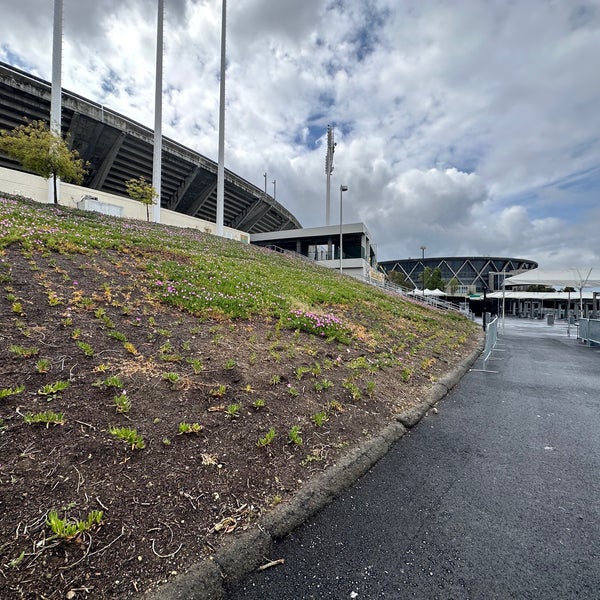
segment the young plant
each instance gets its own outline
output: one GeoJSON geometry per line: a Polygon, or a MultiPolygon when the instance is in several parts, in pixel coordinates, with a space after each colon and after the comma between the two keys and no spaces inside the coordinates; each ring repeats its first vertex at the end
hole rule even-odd
{"type": "Polygon", "coordinates": [[[300,435],[301,431],[300,425],[295,425],[288,431],[288,437],[291,443],[300,446],[304,443],[300,435]]]}
{"type": "Polygon", "coordinates": [[[371,398],[372,398],[374,394],[376,386],[375,382],[371,380],[370,380],[366,382],[366,392],[370,399],[371,398]]]}
{"type": "Polygon", "coordinates": [[[261,409],[261,408],[265,407],[266,404],[264,399],[258,399],[253,402],[253,407],[257,410],[261,409]]]}
{"type": "Polygon", "coordinates": [[[202,361],[201,359],[193,358],[189,358],[185,360],[192,368],[195,375],[199,374],[204,370],[204,366],[202,361]]]}
{"type": "Polygon", "coordinates": [[[118,376],[114,375],[108,377],[102,382],[101,382],[105,387],[109,387],[122,388],[124,387],[122,379],[118,376]]]}
{"type": "Polygon", "coordinates": [[[332,388],[335,385],[330,380],[326,379],[322,379],[322,380],[314,382],[314,389],[319,392],[322,391],[332,388]]]}
{"type": "Polygon", "coordinates": [[[311,371],[311,367],[302,366],[298,366],[295,372],[296,378],[297,380],[301,380],[303,376],[311,371]]]}
{"type": "Polygon", "coordinates": [[[133,449],[145,449],[145,444],[143,438],[135,429],[124,427],[119,428],[114,426],[109,426],[108,431],[114,436],[126,442],[133,449]]]}
{"type": "Polygon", "coordinates": [[[235,404],[231,404],[226,407],[225,412],[229,417],[235,418],[239,417],[239,412],[241,408],[241,404],[237,403],[233,403],[235,404]]]}
{"type": "Polygon", "coordinates": [[[51,528],[55,538],[60,538],[69,541],[78,538],[84,532],[89,531],[101,524],[103,516],[103,512],[94,510],[90,511],[86,520],[70,521],[59,518],[57,511],[53,510],[48,513],[46,524],[51,528]]]}
{"type": "Polygon", "coordinates": [[[320,411],[316,413],[311,417],[311,418],[314,424],[318,427],[322,427],[328,420],[328,416],[326,412],[324,411],[320,411]]]}
{"type": "Polygon", "coordinates": [[[299,395],[299,391],[295,387],[290,384],[287,385],[287,390],[290,396],[294,397],[298,397],[299,395]]]}
{"type": "Polygon", "coordinates": [[[281,378],[280,375],[276,374],[274,374],[270,379],[270,385],[274,385],[273,386],[277,385],[281,382],[281,378]]]}
{"type": "Polygon", "coordinates": [[[41,374],[49,372],[51,364],[49,359],[44,358],[37,360],[36,367],[36,371],[41,374]]]}
{"type": "Polygon", "coordinates": [[[262,437],[258,439],[257,446],[259,447],[263,447],[268,445],[272,443],[272,442],[276,436],[276,431],[274,427],[271,427],[267,433],[262,437]]]}
{"type": "Polygon", "coordinates": [[[110,337],[124,343],[128,340],[125,334],[116,330],[112,330],[108,332],[109,337],[110,337]]]}
{"type": "Polygon", "coordinates": [[[176,384],[180,379],[181,378],[179,374],[174,372],[167,372],[162,375],[163,380],[167,381],[173,384],[176,384]]]}
{"type": "Polygon", "coordinates": [[[354,382],[347,380],[343,382],[343,387],[350,393],[353,400],[361,400],[362,394],[359,388],[354,382]]]}
{"type": "Polygon", "coordinates": [[[133,355],[138,355],[139,353],[134,344],[126,341],[123,344],[124,349],[129,353],[133,355]]]}
{"type": "Polygon", "coordinates": [[[224,384],[219,384],[218,386],[210,390],[209,393],[212,397],[223,397],[225,394],[227,390],[227,386],[224,384]]]}
{"type": "Polygon", "coordinates": [[[224,367],[225,370],[230,370],[234,368],[236,365],[237,364],[235,360],[233,359],[229,359],[225,362],[224,367]]]}
{"type": "Polygon", "coordinates": [[[121,393],[121,394],[114,396],[113,401],[114,404],[118,413],[128,413],[131,408],[131,402],[125,392],[121,393]]]}
{"type": "Polygon", "coordinates": [[[54,383],[45,385],[37,391],[38,395],[54,395],[61,391],[67,389],[70,385],[70,381],[59,380],[54,383]]]}
{"type": "Polygon", "coordinates": [[[9,348],[10,352],[22,358],[29,358],[35,356],[39,354],[39,348],[35,347],[26,347],[18,345],[10,345],[9,348]]]}
{"type": "Polygon", "coordinates": [[[21,393],[25,390],[25,385],[22,384],[17,387],[13,388],[8,388],[0,389],[0,399],[7,397],[11,395],[15,395],[21,393]]]}
{"type": "Polygon", "coordinates": [[[179,434],[189,434],[196,433],[200,432],[203,428],[200,424],[196,422],[192,423],[180,422],[178,428],[179,434]]]}
{"type": "Polygon", "coordinates": [[[48,411],[42,412],[34,414],[33,413],[29,413],[24,416],[24,422],[28,424],[45,424],[47,429],[50,424],[57,425],[64,425],[64,413],[56,413],[50,410],[48,411]]]}
{"type": "Polygon", "coordinates": [[[87,342],[78,341],[77,344],[78,348],[83,351],[84,355],[88,357],[93,357],[94,355],[94,351],[90,344],[86,343],[87,342]]]}

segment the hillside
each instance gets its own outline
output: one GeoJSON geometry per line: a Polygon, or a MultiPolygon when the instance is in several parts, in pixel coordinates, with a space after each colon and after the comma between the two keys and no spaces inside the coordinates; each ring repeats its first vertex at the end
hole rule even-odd
{"type": "Polygon", "coordinates": [[[429,386],[471,352],[479,338],[477,326],[461,316],[428,309],[308,262],[190,230],[125,220],[0,196],[0,515],[0,579],[3,598],[124,598],[137,595],[209,555],[278,504],[287,502],[304,483],[418,401],[429,386]]]}

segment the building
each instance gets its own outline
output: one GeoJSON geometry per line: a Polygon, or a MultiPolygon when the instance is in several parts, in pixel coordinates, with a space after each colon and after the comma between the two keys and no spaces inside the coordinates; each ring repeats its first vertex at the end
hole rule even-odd
{"type": "MultiPolygon", "coordinates": [[[[154,131],[104,106],[62,89],[62,132],[67,138],[71,149],[77,150],[82,158],[91,164],[83,183],[86,188],[126,197],[125,180],[142,176],[148,181],[152,181],[154,131]]],[[[216,223],[217,163],[169,138],[163,137],[160,199],[162,208],[216,223]]],[[[224,226],[249,233],[298,229],[301,225],[294,215],[262,190],[231,171],[225,170],[224,226]]],[[[5,63],[0,63],[0,129],[11,129],[30,120],[50,121],[51,84],[5,63]]],[[[0,167],[23,170],[18,163],[0,154],[0,167]]]]}
{"type": "Polygon", "coordinates": [[[501,257],[471,257],[432,257],[413,259],[403,259],[379,262],[379,266],[387,273],[393,272],[400,273],[409,285],[415,288],[423,288],[423,274],[425,268],[440,269],[442,278],[447,284],[446,292],[453,296],[465,296],[483,293],[484,289],[489,292],[502,289],[502,283],[505,278],[530,269],[537,268],[538,264],[534,261],[525,259],[501,257]]]}
{"type": "Polygon", "coordinates": [[[250,237],[251,243],[283,252],[290,252],[317,262],[323,266],[338,269],[344,273],[358,278],[377,279],[383,279],[382,274],[376,270],[377,264],[375,250],[371,240],[371,234],[362,222],[352,224],[344,224],[340,230],[340,225],[262,233],[253,233],[250,237]],[[340,244],[343,250],[340,260],[340,244]]]}

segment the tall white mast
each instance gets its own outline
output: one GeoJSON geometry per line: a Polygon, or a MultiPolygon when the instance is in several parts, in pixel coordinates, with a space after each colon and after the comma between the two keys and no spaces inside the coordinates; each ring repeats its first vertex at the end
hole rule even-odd
{"type": "Polygon", "coordinates": [[[224,145],[225,119],[225,82],[226,60],[226,0],[222,0],[222,17],[221,40],[221,58],[220,81],[219,121],[218,161],[217,185],[216,230],[216,234],[223,237],[224,229],[224,145]]]}
{"type": "Polygon", "coordinates": [[[156,53],[155,96],[155,114],[154,133],[153,156],[152,186],[158,195],[154,200],[153,209],[153,221],[160,222],[161,197],[162,145],[162,88],[163,66],[163,30],[164,8],[164,0],[158,0],[157,32],[156,53]]]}

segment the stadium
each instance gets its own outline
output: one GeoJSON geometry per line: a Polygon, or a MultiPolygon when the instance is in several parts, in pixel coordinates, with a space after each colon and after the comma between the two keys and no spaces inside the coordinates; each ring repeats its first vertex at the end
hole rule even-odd
{"type": "MultiPolygon", "coordinates": [[[[67,137],[70,148],[78,151],[81,157],[91,165],[83,183],[85,187],[126,197],[125,180],[142,176],[152,182],[153,148],[153,130],[99,104],[62,89],[62,133],[67,137]]],[[[162,137],[161,207],[207,221],[216,222],[218,163],[168,138],[162,137]]],[[[229,170],[225,170],[224,209],[223,223],[227,227],[249,233],[260,233],[302,228],[296,217],[265,192],[229,170]]],[[[0,61],[0,128],[9,130],[30,120],[50,121],[51,84],[0,61]]],[[[0,155],[0,167],[22,170],[19,164],[7,157],[0,155]]]]}

